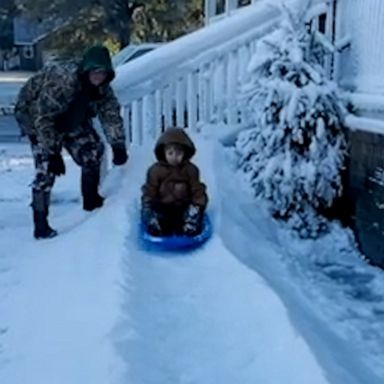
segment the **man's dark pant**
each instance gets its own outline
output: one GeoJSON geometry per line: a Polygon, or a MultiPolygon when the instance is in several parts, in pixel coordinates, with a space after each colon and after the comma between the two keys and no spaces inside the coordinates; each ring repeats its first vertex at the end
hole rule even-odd
{"type": "MultiPolygon", "coordinates": [[[[61,146],[67,150],[77,165],[88,170],[99,170],[102,156],[104,152],[104,145],[96,132],[92,126],[87,126],[73,132],[65,134],[63,137],[61,146]]],[[[36,173],[32,186],[34,190],[41,191],[50,192],[54,184],[55,179],[55,175],[48,171],[48,165],[49,155],[39,143],[31,143],[32,151],[34,158],[36,173]]]]}

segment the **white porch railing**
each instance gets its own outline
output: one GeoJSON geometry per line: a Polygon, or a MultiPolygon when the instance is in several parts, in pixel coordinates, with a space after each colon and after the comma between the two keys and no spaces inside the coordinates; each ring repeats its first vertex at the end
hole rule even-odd
{"type": "MultiPolygon", "coordinates": [[[[244,75],[251,56],[255,50],[257,41],[275,27],[279,20],[279,11],[275,8],[268,6],[267,2],[260,1],[254,5],[245,7],[232,16],[167,44],[117,69],[117,78],[114,84],[115,90],[122,104],[128,143],[141,145],[148,138],[157,137],[167,126],[174,125],[194,131],[200,131],[202,127],[208,124],[222,123],[230,125],[242,124],[242,116],[235,100],[238,93],[238,87],[244,75]]],[[[325,12],[321,6],[313,15],[315,19],[319,12],[325,12]]]]}

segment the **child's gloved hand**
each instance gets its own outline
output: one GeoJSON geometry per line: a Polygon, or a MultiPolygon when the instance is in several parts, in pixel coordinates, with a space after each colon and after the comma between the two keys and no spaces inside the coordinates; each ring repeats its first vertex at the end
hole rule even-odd
{"type": "Polygon", "coordinates": [[[202,211],[200,207],[195,205],[190,205],[186,211],[185,216],[185,222],[183,226],[183,233],[187,235],[188,236],[193,236],[197,235],[200,231],[200,227],[201,221],[202,211]]]}
{"type": "Polygon", "coordinates": [[[148,222],[147,228],[149,233],[154,236],[160,236],[162,233],[161,227],[159,222],[157,218],[155,217],[151,217],[148,222]]]}
{"type": "Polygon", "coordinates": [[[183,227],[183,233],[188,236],[196,236],[199,232],[197,225],[190,223],[185,223],[183,227]]]}

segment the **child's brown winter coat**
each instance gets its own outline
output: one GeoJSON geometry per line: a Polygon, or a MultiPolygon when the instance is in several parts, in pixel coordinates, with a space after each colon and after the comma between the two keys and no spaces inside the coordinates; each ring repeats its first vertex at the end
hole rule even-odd
{"type": "Polygon", "coordinates": [[[149,168],[145,185],[142,188],[142,201],[143,205],[148,204],[152,205],[161,204],[169,204],[182,205],[193,204],[205,209],[208,199],[206,192],[206,186],[200,181],[199,170],[196,165],[190,162],[191,157],[195,154],[196,150],[194,144],[184,130],[179,128],[169,128],[161,135],[156,144],[155,149],[155,154],[158,161],[149,168]],[[171,166],[166,161],[164,148],[166,144],[177,144],[182,145],[185,151],[185,160],[178,166],[171,166]]]}

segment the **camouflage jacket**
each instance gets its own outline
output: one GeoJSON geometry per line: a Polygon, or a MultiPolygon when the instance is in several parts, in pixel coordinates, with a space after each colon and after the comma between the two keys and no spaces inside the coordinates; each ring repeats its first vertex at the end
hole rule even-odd
{"type": "MultiPolygon", "coordinates": [[[[65,65],[52,65],[44,68],[28,80],[19,93],[15,108],[15,116],[24,133],[28,135],[34,135],[42,146],[49,152],[55,152],[59,146],[65,131],[57,127],[57,118],[66,112],[82,86],[78,77],[78,65],[74,63],[69,63],[65,65]]],[[[125,141],[125,136],[122,119],[120,113],[120,105],[109,84],[99,87],[100,98],[89,102],[88,108],[98,116],[107,140],[111,145],[125,141]]]]}

